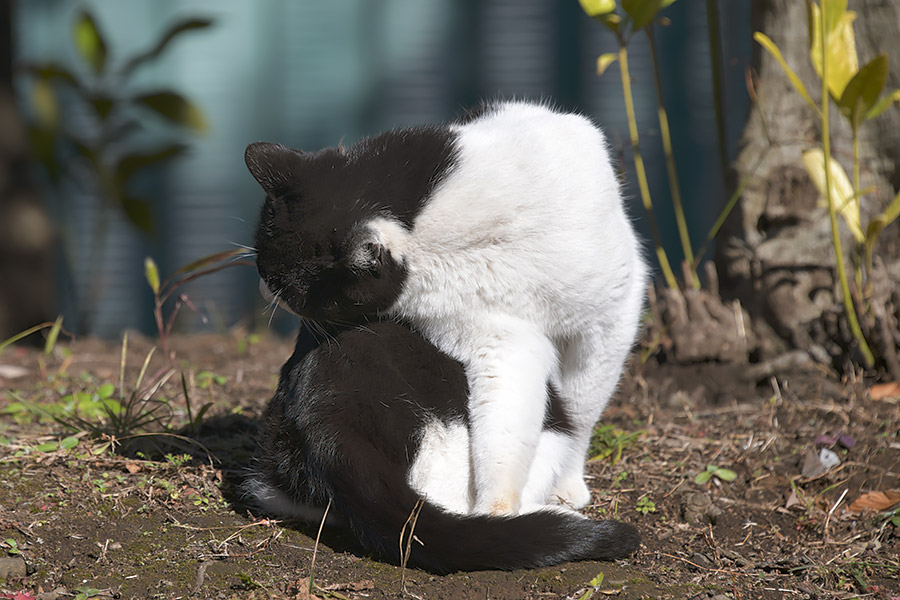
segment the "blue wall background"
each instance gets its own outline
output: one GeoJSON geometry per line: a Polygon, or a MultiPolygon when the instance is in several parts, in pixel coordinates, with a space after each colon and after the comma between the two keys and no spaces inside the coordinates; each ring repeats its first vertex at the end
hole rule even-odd
{"type": "MultiPolygon", "coordinates": [[[[211,123],[208,135],[190,139],[191,151],[149,181],[160,232],[149,240],[119,216],[115,214],[98,282],[85,282],[87,255],[69,257],[75,293],[83,295],[88,286],[101,286],[92,332],[111,336],[130,326],[152,331],[151,297],[143,276],[143,258],[152,254],[164,274],[203,255],[250,243],[262,194],[243,166],[243,149],[249,141],[270,140],[308,149],[352,142],[387,128],[445,121],[483,97],[542,98],[591,116],[603,127],[629,175],[625,185],[634,220],[647,239],[646,221],[634,180],[617,64],[598,79],[594,70],[597,55],[616,50],[614,37],[601,25],[584,16],[576,0],[96,0],[19,0],[15,5],[17,59],[74,61],[70,30],[74,15],[89,7],[109,41],[111,61],[148,47],[169,24],[189,16],[212,17],[215,27],[179,38],[157,63],[141,71],[137,87],[172,87],[199,103],[211,123]]],[[[656,33],[681,185],[693,237],[702,241],[725,200],[718,159],[705,0],[680,0],[665,11],[672,24],[656,33]]],[[[658,133],[655,95],[646,39],[638,34],[629,48],[642,144],[659,221],[673,266],[681,260],[658,133]]],[[[734,152],[747,108],[744,74],[750,51],[749,0],[720,1],[730,154],[734,152]]],[[[252,269],[230,269],[191,284],[189,296],[212,317],[209,327],[226,328],[239,321],[265,323],[252,269]]],[[[86,193],[73,192],[61,200],[68,208],[64,216],[82,247],[94,237],[97,200],[86,193]]],[[[30,112],[28,80],[22,77],[19,88],[24,112],[30,112]]],[[[61,285],[61,309],[72,312],[72,295],[61,285]]],[[[64,117],[76,121],[83,117],[70,110],[64,117]]],[[[200,322],[189,317],[184,325],[197,328],[200,322]]]]}

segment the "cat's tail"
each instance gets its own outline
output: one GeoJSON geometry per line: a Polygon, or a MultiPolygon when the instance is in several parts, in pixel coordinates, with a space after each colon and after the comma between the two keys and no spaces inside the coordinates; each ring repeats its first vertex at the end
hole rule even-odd
{"type": "Polygon", "coordinates": [[[400,533],[405,529],[405,541],[412,531],[409,562],[434,572],[443,573],[458,571],[489,569],[508,570],[548,566],[570,561],[587,560],[613,560],[627,557],[639,547],[640,538],[634,526],[614,520],[594,521],[567,509],[551,508],[512,517],[463,516],[447,512],[425,501],[416,515],[416,502],[385,505],[354,506],[345,515],[365,546],[395,561],[400,560],[400,533]]]}
{"type": "MultiPolygon", "coordinates": [[[[409,535],[413,535],[407,562],[435,573],[490,569],[508,570],[549,566],[569,561],[622,559],[633,553],[640,544],[639,534],[633,526],[614,520],[594,521],[568,509],[552,507],[512,517],[465,516],[449,512],[420,498],[395,468],[385,465],[380,470],[374,463],[382,462],[370,455],[365,473],[352,468],[332,471],[328,477],[306,482],[326,494],[331,501],[330,522],[334,516],[350,528],[365,549],[398,565],[402,561],[409,535]],[[405,533],[401,547],[401,532],[405,533]]],[[[321,518],[321,507],[316,513],[291,502],[289,495],[264,483],[263,468],[252,486],[244,486],[245,490],[271,512],[308,519],[316,515],[321,518]]]]}

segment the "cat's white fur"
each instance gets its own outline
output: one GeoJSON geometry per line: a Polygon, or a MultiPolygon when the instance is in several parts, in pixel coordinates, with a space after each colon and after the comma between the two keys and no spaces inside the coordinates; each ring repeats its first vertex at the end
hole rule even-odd
{"type": "MultiPolygon", "coordinates": [[[[436,445],[426,451],[411,477],[417,488],[437,502],[458,510],[468,503],[475,513],[513,515],[534,505],[560,502],[580,509],[591,500],[583,475],[585,455],[593,428],[615,388],[640,322],[647,272],[638,243],[624,209],[602,132],[583,116],[557,113],[541,105],[510,102],[478,120],[453,127],[458,135],[459,163],[435,190],[409,231],[393,220],[379,218],[368,223],[373,235],[408,266],[408,278],[390,314],[407,319],[440,349],[464,364],[470,388],[470,425],[467,461],[457,455],[458,444],[436,445]],[[558,389],[575,430],[569,435],[542,432],[548,382],[558,389]],[[435,482],[470,460],[473,497],[463,496],[459,486],[432,494],[423,482],[435,482]]],[[[449,431],[442,439],[460,437],[449,431]]]]}

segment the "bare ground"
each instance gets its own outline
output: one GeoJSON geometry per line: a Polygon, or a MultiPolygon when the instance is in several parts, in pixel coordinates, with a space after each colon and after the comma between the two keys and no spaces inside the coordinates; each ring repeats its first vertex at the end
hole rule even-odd
{"type": "MultiPolygon", "coordinates": [[[[0,376],[0,553],[0,598],[309,598],[309,577],[317,597],[352,598],[717,598],[900,598],[900,512],[859,508],[859,499],[879,507],[891,498],[866,494],[900,489],[900,407],[895,396],[872,400],[868,381],[838,380],[828,371],[796,370],[753,381],[743,368],[715,363],[682,366],[635,359],[603,421],[618,428],[606,433],[613,455],[589,464],[594,503],[586,512],[597,517],[615,515],[640,527],[645,544],[632,559],[618,563],[586,562],[533,571],[460,573],[442,577],[378,562],[361,554],[341,531],[325,530],[316,552],[316,526],[265,520],[244,510],[234,490],[254,448],[256,421],[277,380],[278,369],[292,349],[289,341],[236,335],[176,337],[170,358],[158,353],[151,360],[145,383],[174,370],[155,398],[167,397],[177,425],[189,423],[179,375],[185,373],[195,422],[201,404],[213,403],[194,430],[184,425],[177,434],[116,440],[129,446],[129,457],[102,451],[108,443],[82,434],[58,447],[53,446],[73,433],[23,407],[23,403],[55,408],[73,390],[96,394],[103,383],[118,383],[121,345],[89,339],[58,347],[51,356],[23,348],[7,349],[0,357],[6,378],[0,376]],[[841,464],[817,475],[807,454],[833,448],[841,464]],[[734,471],[734,481],[694,479],[710,465],[734,471]]],[[[124,387],[133,387],[150,342],[131,336],[124,387]]]]}

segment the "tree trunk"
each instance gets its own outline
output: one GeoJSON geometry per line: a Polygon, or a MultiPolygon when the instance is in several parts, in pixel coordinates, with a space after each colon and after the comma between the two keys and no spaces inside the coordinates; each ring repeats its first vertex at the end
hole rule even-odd
{"type": "Polygon", "coordinates": [[[0,99],[0,341],[35,324],[52,319],[54,315],[55,297],[54,274],[55,235],[45,210],[29,177],[29,158],[27,133],[16,105],[12,88],[11,0],[0,0],[0,99]]]}
{"type": "MultiPolygon", "coordinates": [[[[842,366],[847,357],[853,357],[854,346],[843,317],[827,208],[818,201],[818,193],[802,166],[801,153],[820,144],[820,121],[794,89],[778,63],[758,45],[754,49],[755,90],[757,98],[750,111],[734,168],[732,187],[747,181],[743,196],[724,229],[717,258],[723,295],[739,299],[752,315],[765,354],[772,355],[792,346],[808,350],[816,358],[842,366]]],[[[862,198],[862,228],[893,199],[900,177],[900,110],[893,107],[880,117],[863,125],[860,135],[861,187],[876,186],[877,191],[862,198]]],[[[753,3],[753,30],[765,32],[781,49],[785,59],[804,83],[815,102],[820,98],[821,87],[810,62],[806,3],[793,0],[766,0],[753,3]]],[[[885,327],[896,326],[898,297],[891,297],[900,279],[900,237],[897,223],[884,230],[875,251],[880,260],[867,283],[875,286],[871,297],[880,301],[878,310],[861,315],[867,337],[876,337],[873,350],[889,363],[899,340],[885,327]]],[[[889,90],[900,86],[900,1],[857,0],[849,6],[858,13],[854,25],[861,66],[881,51],[890,54],[889,90]]],[[[850,128],[836,109],[831,110],[832,154],[852,174],[852,152],[850,128]]],[[[859,257],[854,240],[841,219],[841,237],[850,276],[859,257]]]]}

